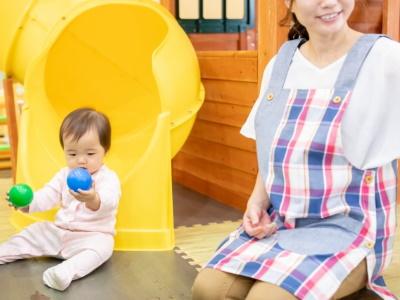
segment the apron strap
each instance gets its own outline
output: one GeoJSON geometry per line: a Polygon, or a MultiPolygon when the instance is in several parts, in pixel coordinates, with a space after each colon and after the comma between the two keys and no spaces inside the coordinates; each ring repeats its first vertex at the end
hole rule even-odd
{"type": "MultiPolygon", "coordinates": [[[[353,90],[359,73],[365,60],[377,39],[384,37],[389,38],[385,35],[381,34],[366,34],[361,36],[349,52],[338,75],[335,85],[335,89],[353,90]]],[[[296,39],[287,42],[283,44],[278,53],[273,69],[271,79],[269,84],[268,91],[272,92],[276,92],[283,89],[290,66],[294,55],[299,45],[306,40],[296,39]]]]}
{"type": "Polygon", "coordinates": [[[353,90],[358,76],[364,62],[377,39],[381,37],[388,37],[382,34],[367,34],[360,37],[356,43],[349,52],[343,64],[336,81],[335,85],[335,89],[342,90],[353,90]]]}
{"type": "Polygon", "coordinates": [[[294,55],[300,43],[304,42],[306,40],[299,39],[291,40],[284,43],[281,47],[277,55],[272,72],[272,74],[268,89],[269,90],[275,92],[283,89],[290,66],[294,55]]]}

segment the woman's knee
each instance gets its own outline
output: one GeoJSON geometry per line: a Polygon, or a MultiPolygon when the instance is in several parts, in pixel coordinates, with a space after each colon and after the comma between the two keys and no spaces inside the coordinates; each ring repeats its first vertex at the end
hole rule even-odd
{"type": "Polygon", "coordinates": [[[276,285],[269,283],[260,281],[256,281],[252,288],[250,290],[246,299],[247,300],[295,300],[297,299],[294,295],[282,288],[276,285]]]}
{"type": "MultiPolygon", "coordinates": [[[[199,272],[199,273],[195,279],[195,280],[192,287],[192,299],[195,300],[208,299],[206,298],[210,296],[208,295],[213,293],[213,291],[209,291],[214,287],[214,285],[209,279],[208,273],[210,273],[209,269],[204,269],[199,272]]],[[[212,299],[214,298],[209,298],[212,299]]]]}
{"type": "Polygon", "coordinates": [[[340,299],[347,296],[352,294],[362,289],[366,286],[368,280],[367,265],[366,260],[363,260],[348,276],[342,283],[332,299],[340,299]]]}
{"type": "Polygon", "coordinates": [[[214,269],[206,268],[199,273],[194,282],[192,289],[192,300],[211,300],[234,299],[236,300],[245,299],[247,293],[254,281],[253,279],[240,276],[224,272],[214,269]]]}

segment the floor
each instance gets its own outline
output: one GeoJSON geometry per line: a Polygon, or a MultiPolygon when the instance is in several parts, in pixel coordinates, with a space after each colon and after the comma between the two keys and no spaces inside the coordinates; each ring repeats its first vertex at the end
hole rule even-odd
{"type": "MultiPolygon", "coordinates": [[[[198,270],[190,263],[191,259],[180,253],[178,248],[172,251],[152,252],[115,252],[110,260],[90,275],[83,279],[75,281],[66,291],[60,292],[50,289],[43,285],[41,278],[43,271],[58,263],[58,259],[42,258],[18,261],[11,264],[1,265],[0,270],[0,299],[10,299],[14,300],[25,299],[37,300],[44,299],[67,299],[95,299],[99,300],[106,299],[160,300],[186,300],[191,298],[191,287],[198,270]]],[[[198,224],[214,223],[223,220],[236,220],[241,217],[241,213],[231,208],[227,207],[178,185],[174,185],[174,209],[176,226],[182,228],[198,224]]],[[[4,201],[0,206],[0,242],[2,236],[10,236],[14,230],[7,222],[9,211],[4,201]]],[[[3,183],[3,189],[0,185],[0,191],[6,190],[3,183]]]]}
{"type": "MultiPolygon", "coordinates": [[[[110,260],[90,275],[83,279],[75,281],[65,292],[59,292],[45,287],[42,282],[41,277],[44,270],[59,262],[55,259],[43,258],[15,262],[0,267],[0,299],[29,299],[33,300],[48,299],[93,299],[174,300],[184,300],[191,299],[191,286],[200,266],[207,259],[223,237],[237,226],[242,214],[213,200],[193,192],[175,183],[174,188],[174,208],[177,246],[174,250],[159,252],[120,252],[116,251],[110,260]]],[[[0,201],[0,242],[13,233],[14,229],[9,225],[7,216],[10,212],[5,203],[0,201]]],[[[400,277],[398,273],[399,255],[394,258],[395,265],[391,269],[388,275],[391,287],[399,287],[400,277]]],[[[379,299],[367,291],[363,291],[357,294],[346,299],[369,300],[379,299]]],[[[0,192],[6,191],[10,181],[0,179],[0,192]]],[[[0,173],[0,177],[7,177],[7,173],[0,173]]]]}

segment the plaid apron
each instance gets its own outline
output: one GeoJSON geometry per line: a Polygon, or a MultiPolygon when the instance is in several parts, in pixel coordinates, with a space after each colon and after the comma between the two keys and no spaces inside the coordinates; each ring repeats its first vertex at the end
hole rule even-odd
{"type": "Polygon", "coordinates": [[[285,289],[300,299],[315,300],[330,299],[343,281],[360,262],[366,259],[368,270],[368,287],[383,299],[398,299],[386,287],[381,274],[391,260],[396,222],[396,182],[397,166],[396,161],[374,169],[361,170],[353,166],[344,156],[341,141],[341,123],[359,72],[371,48],[380,35],[363,35],[349,52],[333,89],[288,90],[283,88],[292,59],[301,40],[289,41],[283,45],[276,59],[269,87],[264,93],[262,101],[256,115],[255,123],[259,171],[266,185],[266,190],[271,202],[269,213],[278,226],[277,234],[260,240],[248,236],[241,227],[229,235],[206,266],[275,284],[285,289]]]}

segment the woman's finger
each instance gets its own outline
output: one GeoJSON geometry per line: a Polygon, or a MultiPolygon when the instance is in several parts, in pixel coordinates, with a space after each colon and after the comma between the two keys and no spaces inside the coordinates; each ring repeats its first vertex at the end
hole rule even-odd
{"type": "Polygon", "coordinates": [[[258,239],[262,239],[266,237],[266,236],[265,232],[260,232],[260,233],[254,236],[255,237],[258,239]]]}
{"type": "Polygon", "coordinates": [[[247,216],[253,226],[257,225],[260,223],[260,219],[262,215],[262,211],[259,207],[254,205],[249,205],[245,213],[245,216],[247,216]]]}
{"type": "Polygon", "coordinates": [[[270,236],[276,232],[277,231],[277,227],[276,223],[272,222],[274,223],[270,223],[264,226],[264,231],[266,235],[266,236],[270,236]]]}
{"type": "Polygon", "coordinates": [[[277,228],[276,223],[271,223],[263,226],[259,226],[261,229],[261,231],[260,231],[253,236],[259,239],[260,239],[271,236],[272,235],[277,231],[277,228]]]}
{"type": "Polygon", "coordinates": [[[250,222],[249,221],[246,225],[244,222],[244,228],[247,234],[249,234],[251,236],[255,236],[263,232],[263,228],[260,226],[252,226],[250,222]]]}
{"type": "Polygon", "coordinates": [[[250,212],[249,210],[249,215],[250,221],[252,225],[258,225],[260,221],[259,215],[257,211],[251,210],[250,212]]]}

